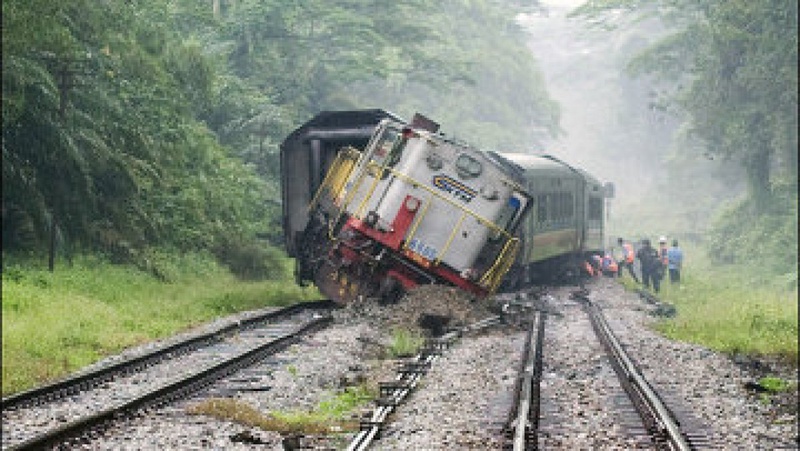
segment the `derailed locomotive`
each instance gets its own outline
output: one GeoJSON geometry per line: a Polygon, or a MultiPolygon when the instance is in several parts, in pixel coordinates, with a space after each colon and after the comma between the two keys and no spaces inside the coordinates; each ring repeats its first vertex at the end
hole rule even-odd
{"type": "Polygon", "coordinates": [[[516,155],[507,156],[479,150],[437,133],[438,125],[418,115],[409,123],[383,110],[322,112],[288,136],[281,147],[283,222],[288,254],[296,259],[296,279],[302,285],[312,281],[324,295],[343,303],[365,296],[379,296],[390,301],[416,285],[437,283],[456,286],[481,298],[495,291],[510,270],[509,285],[531,282],[541,271],[551,272],[573,258],[602,249],[602,195],[598,223],[595,192],[603,190],[596,179],[553,158],[516,155]]]}

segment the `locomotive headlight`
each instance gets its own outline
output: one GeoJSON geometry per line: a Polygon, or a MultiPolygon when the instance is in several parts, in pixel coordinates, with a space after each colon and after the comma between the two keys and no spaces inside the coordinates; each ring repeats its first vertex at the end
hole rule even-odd
{"type": "Polygon", "coordinates": [[[405,208],[411,212],[416,212],[419,207],[420,203],[419,199],[409,196],[408,196],[405,201],[405,208]]]}
{"type": "Polygon", "coordinates": [[[499,191],[494,186],[490,185],[482,186],[480,190],[482,196],[488,200],[494,200],[498,199],[499,195],[499,191]]]}
{"type": "Polygon", "coordinates": [[[443,162],[441,158],[437,155],[433,154],[429,154],[426,158],[426,162],[428,166],[431,170],[438,170],[442,168],[443,166],[443,162]]]}

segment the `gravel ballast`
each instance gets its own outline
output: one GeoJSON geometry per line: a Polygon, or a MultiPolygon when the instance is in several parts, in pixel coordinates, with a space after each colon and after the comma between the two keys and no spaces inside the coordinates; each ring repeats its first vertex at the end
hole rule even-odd
{"type": "MultiPolygon", "coordinates": [[[[397,361],[386,358],[393,327],[416,326],[423,314],[454,317],[446,326],[456,327],[492,314],[497,308],[490,302],[474,302],[453,289],[427,286],[409,301],[387,306],[369,302],[337,310],[333,326],[318,332],[242,374],[235,375],[198,398],[181,401],[161,410],[151,411],[107,431],[83,449],[239,449],[282,450],[296,439],[307,449],[344,449],[355,433],[346,431],[325,436],[294,437],[189,412],[193,407],[209,398],[231,398],[262,413],[310,410],[349,386],[393,380],[397,361]],[[243,380],[258,390],[241,389],[243,380]]],[[[797,449],[797,414],[790,409],[778,409],[744,387],[761,376],[727,357],[698,346],[669,340],[650,330],[657,318],[650,314],[654,307],[642,301],[637,294],[625,291],[614,279],[600,278],[588,284],[590,299],[602,308],[615,334],[657,390],[662,390],[709,428],[716,443],[725,450],[797,449]]],[[[503,445],[501,429],[506,419],[525,338],[524,328],[507,325],[463,336],[436,361],[407,401],[396,409],[372,450],[500,450],[503,445]]],[[[613,401],[620,395],[615,376],[593,334],[590,323],[578,303],[568,296],[575,287],[554,288],[537,303],[548,311],[544,346],[542,431],[539,442],[542,449],[622,449],[645,448],[626,434],[613,401]]],[[[354,423],[373,406],[367,405],[349,418],[354,423]]],[[[790,370],[779,374],[796,382],[797,373],[790,370]]],[[[796,405],[797,392],[790,394],[796,405]]]]}

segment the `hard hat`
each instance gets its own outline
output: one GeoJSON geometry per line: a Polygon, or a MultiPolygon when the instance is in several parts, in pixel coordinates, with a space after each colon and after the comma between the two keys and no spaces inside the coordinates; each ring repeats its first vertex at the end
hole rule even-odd
{"type": "Polygon", "coordinates": [[[659,239],[660,244],[661,243],[665,243],[667,242],[667,238],[665,236],[661,236],[659,239]]]}

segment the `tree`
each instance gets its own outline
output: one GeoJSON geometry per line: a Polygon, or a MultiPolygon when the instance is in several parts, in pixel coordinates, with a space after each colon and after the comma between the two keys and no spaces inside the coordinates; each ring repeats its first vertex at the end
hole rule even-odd
{"type": "Polygon", "coordinates": [[[702,143],[706,155],[736,160],[746,171],[751,199],[757,212],[764,212],[771,202],[773,186],[777,183],[797,186],[797,58],[798,14],[797,3],[778,0],[737,0],[669,1],[653,0],[643,4],[625,1],[608,1],[593,9],[586,7],[583,13],[596,14],[604,8],[631,7],[644,14],[657,14],[671,25],[673,32],[632,60],[631,69],[634,73],[654,75],[664,81],[670,93],[665,99],[674,113],[683,115],[687,135],[702,143]]]}

